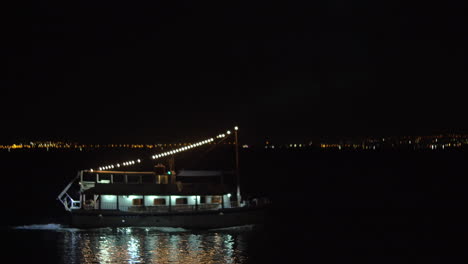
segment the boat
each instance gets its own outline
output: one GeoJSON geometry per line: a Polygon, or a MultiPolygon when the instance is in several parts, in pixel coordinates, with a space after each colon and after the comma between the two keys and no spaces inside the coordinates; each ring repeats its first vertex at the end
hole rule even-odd
{"type": "Polygon", "coordinates": [[[179,227],[189,229],[207,229],[262,224],[266,216],[266,211],[270,203],[265,198],[248,201],[242,200],[239,182],[239,162],[237,132],[238,128],[234,127],[235,134],[236,168],[233,174],[225,171],[187,170],[176,171],[173,166],[174,162],[174,155],[179,152],[198,147],[205,144],[217,144],[216,140],[221,141],[226,138],[226,134],[221,134],[216,137],[188,145],[162,153],[154,154],[152,158],[155,162],[169,158],[169,167],[159,162],[153,165],[153,171],[132,171],[125,169],[142,161],[139,159],[100,167],[96,169],[80,170],[74,178],[57,197],[69,214],[70,226],[78,228],[123,227],[179,227]],[[225,183],[224,179],[235,174],[236,184],[235,188],[225,183]],[[76,183],[79,187],[75,194],[71,191],[76,183]]]}

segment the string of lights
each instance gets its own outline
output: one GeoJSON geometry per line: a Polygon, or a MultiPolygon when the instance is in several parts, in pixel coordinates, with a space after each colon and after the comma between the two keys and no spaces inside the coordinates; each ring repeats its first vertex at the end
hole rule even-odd
{"type": "MultiPolygon", "coordinates": [[[[208,144],[214,141],[216,139],[212,138],[210,138],[205,140],[191,144],[187,146],[182,147],[178,148],[151,156],[153,160],[159,159],[167,156],[176,154],[185,151],[208,144]]],[[[130,166],[141,163],[141,159],[136,159],[138,160],[132,160],[119,163],[102,166],[98,168],[99,171],[103,171],[112,169],[117,168],[130,166]]],[[[223,133],[216,136],[216,138],[220,139],[226,137],[226,134],[230,136],[231,132],[229,129],[225,134],[223,133]]],[[[237,131],[238,127],[237,126],[233,128],[237,131]]],[[[89,170],[92,172],[95,170],[91,169],[89,170]]]]}

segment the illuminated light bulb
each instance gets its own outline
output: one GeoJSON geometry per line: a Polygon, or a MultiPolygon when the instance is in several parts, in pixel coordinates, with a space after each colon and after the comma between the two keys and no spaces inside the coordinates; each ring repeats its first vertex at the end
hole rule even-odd
{"type": "Polygon", "coordinates": [[[231,131],[228,130],[227,133],[228,135],[231,134],[231,131]]]}
{"type": "Polygon", "coordinates": [[[93,172],[93,169],[90,169],[91,172],[93,172]]]}
{"type": "Polygon", "coordinates": [[[142,161],[139,159],[136,161],[139,163],[142,161]]]}
{"type": "Polygon", "coordinates": [[[238,130],[238,126],[236,126],[233,128],[237,131],[238,130]]]}

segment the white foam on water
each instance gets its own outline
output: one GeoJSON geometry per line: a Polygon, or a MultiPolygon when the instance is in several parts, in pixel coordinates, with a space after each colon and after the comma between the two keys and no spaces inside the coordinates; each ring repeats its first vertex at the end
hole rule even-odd
{"type": "Polygon", "coordinates": [[[252,230],[255,226],[256,225],[244,225],[240,226],[234,226],[230,227],[220,228],[208,229],[211,231],[248,231],[252,230]]]}
{"type": "Polygon", "coordinates": [[[28,230],[42,230],[61,231],[77,231],[80,229],[65,227],[59,224],[49,223],[51,224],[38,224],[19,226],[13,227],[13,229],[28,230]]]}
{"type": "Polygon", "coordinates": [[[190,231],[188,230],[183,228],[177,227],[146,227],[145,230],[150,231],[157,231],[166,233],[170,233],[185,232],[190,231]]]}

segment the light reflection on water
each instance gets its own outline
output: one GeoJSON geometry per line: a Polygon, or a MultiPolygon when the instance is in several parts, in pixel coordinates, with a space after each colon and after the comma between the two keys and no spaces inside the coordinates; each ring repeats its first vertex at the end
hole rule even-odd
{"type": "Polygon", "coordinates": [[[64,232],[63,251],[63,262],[72,264],[77,263],[191,263],[197,264],[222,263],[236,264],[247,263],[246,243],[249,231],[236,232],[214,231],[193,232],[189,231],[177,232],[163,232],[157,229],[145,228],[118,228],[114,229],[100,229],[91,231],[69,232],[64,232]]]}

